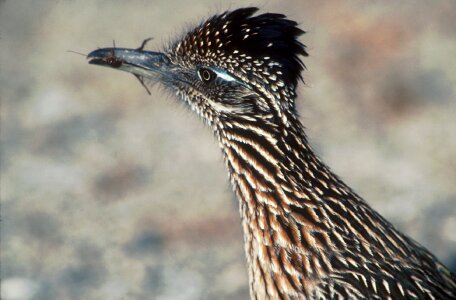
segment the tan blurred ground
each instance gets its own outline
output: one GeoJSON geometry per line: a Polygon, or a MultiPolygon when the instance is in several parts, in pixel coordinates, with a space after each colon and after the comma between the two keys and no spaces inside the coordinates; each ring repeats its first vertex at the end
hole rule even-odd
{"type": "Polygon", "coordinates": [[[246,299],[248,295],[242,236],[235,198],[232,193],[217,145],[208,129],[172,97],[157,88],[150,97],[136,80],[127,74],[87,65],[85,58],[65,52],[71,50],[87,53],[99,46],[110,46],[114,38],[119,47],[137,47],[145,37],[154,37],[148,48],[159,49],[188,26],[216,12],[257,3],[264,11],[281,12],[298,21],[308,33],[301,40],[308,45],[311,56],[305,60],[308,70],[299,91],[299,110],[314,146],[326,162],[377,209],[401,229],[427,247],[447,264],[456,270],[456,25],[456,2],[452,1],[314,1],[232,1],[228,4],[210,1],[16,1],[0,1],[1,184],[2,218],[1,265],[2,299],[14,292],[29,292],[30,299],[246,299]]]}

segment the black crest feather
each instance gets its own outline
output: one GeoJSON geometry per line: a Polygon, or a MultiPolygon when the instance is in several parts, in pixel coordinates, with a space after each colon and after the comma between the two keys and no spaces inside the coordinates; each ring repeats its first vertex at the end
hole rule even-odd
{"type": "Polygon", "coordinates": [[[254,16],[259,8],[249,7],[226,12],[222,14],[213,16],[185,36],[183,40],[176,45],[174,50],[181,55],[193,55],[192,59],[204,59],[216,56],[221,60],[229,56],[240,58],[236,63],[242,65],[254,61],[260,61],[263,68],[268,68],[269,74],[278,71],[282,80],[289,86],[295,87],[301,76],[304,65],[299,56],[307,56],[306,47],[297,38],[305,32],[297,27],[297,23],[287,19],[284,14],[266,13],[254,16]]]}

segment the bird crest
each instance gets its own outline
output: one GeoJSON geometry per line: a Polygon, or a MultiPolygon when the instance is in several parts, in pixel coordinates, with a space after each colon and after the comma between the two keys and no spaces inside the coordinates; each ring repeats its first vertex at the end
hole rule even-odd
{"type": "Polygon", "coordinates": [[[297,38],[305,32],[297,27],[297,23],[287,19],[284,14],[269,13],[254,15],[258,8],[250,7],[227,12],[212,17],[187,33],[184,37],[172,46],[169,55],[173,57],[186,60],[190,64],[203,64],[214,65],[235,73],[241,73],[250,80],[261,80],[263,85],[265,79],[276,85],[278,89],[284,86],[295,89],[304,67],[300,56],[307,56],[306,48],[297,38]]]}

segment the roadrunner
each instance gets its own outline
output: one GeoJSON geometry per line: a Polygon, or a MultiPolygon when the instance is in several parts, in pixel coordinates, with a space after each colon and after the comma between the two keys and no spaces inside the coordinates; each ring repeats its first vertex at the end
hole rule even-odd
{"type": "Polygon", "coordinates": [[[297,23],[287,19],[284,15],[271,13],[257,14],[257,7],[239,9],[211,17],[189,32],[163,52],[144,51],[145,40],[140,48],[130,49],[112,47],[95,50],[88,55],[89,63],[114,68],[132,73],[146,89],[150,82],[159,82],[172,91],[207,123],[214,132],[223,153],[232,184],[239,200],[252,299],[456,299],[456,277],[437,258],[416,242],[403,234],[374,210],[323,163],[311,149],[295,108],[296,88],[304,68],[301,57],[307,56],[306,47],[297,39],[304,32],[297,27],[297,23]]]}

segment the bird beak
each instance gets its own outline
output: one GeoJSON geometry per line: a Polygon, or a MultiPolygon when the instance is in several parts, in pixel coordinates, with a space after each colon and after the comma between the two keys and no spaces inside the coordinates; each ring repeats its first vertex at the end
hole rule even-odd
{"type": "Polygon", "coordinates": [[[136,76],[151,78],[155,78],[160,75],[165,75],[169,70],[170,66],[170,62],[168,58],[165,54],[159,52],[145,51],[141,49],[113,48],[101,48],[93,51],[87,55],[87,57],[89,64],[104,66],[125,71],[133,74],[136,76]]]}

